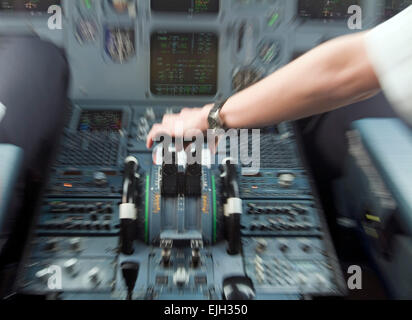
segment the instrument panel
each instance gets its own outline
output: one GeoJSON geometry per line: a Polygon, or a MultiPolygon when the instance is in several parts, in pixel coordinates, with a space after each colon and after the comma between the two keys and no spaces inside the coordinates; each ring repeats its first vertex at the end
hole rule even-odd
{"type": "Polygon", "coordinates": [[[0,11],[6,11],[10,13],[20,12],[41,13],[46,13],[49,7],[55,5],[61,5],[61,0],[45,0],[47,1],[41,0],[2,0],[0,3],[0,11]]]}
{"type": "MultiPolygon", "coordinates": [[[[94,0],[62,1],[62,30],[50,30],[47,26],[48,15],[44,9],[56,1],[0,1],[0,33],[34,32],[64,48],[71,68],[70,98],[73,106],[69,122],[64,130],[61,146],[21,269],[16,289],[21,295],[42,295],[52,299],[57,294],[60,299],[239,299],[229,294],[237,284],[243,287],[242,298],[275,299],[280,296],[298,299],[345,295],[344,282],[318,197],[293,123],[284,123],[261,130],[261,168],[258,174],[248,174],[245,167],[234,167],[229,163],[200,164],[193,166],[153,161],[152,150],[146,150],[145,141],[150,128],[166,114],[177,113],[184,107],[200,106],[226,97],[253,84],[280,68],[296,56],[333,37],[352,32],[346,24],[348,5],[361,5],[364,16],[363,28],[372,27],[404,6],[406,2],[361,0],[347,1],[319,1],[316,6],[304,0],[178,0],[94,0]],[[48,288],[49,265],[58,266],[63,270],[63,289],[48,288]],[[135,285],[130,290],[124,274],[136,274],[135,285]],[[33,17],[33,10],[43,13],[33,17]]],[[[249,140],[242,148],[252,149],[253,140],[249,140]]]]}
{"type": "Polygon", "coordinates": [[[348,8],[352,5],[360,5],[362,1],[358,0],[334,1],[326,0],[318,1],[314,2],[309,0],[298,0],[298,13],[299,17],[306,19],[314,19],[333,20],[337,20],[346,19],[349,17],[348,8]]]}
{"type": "Polygon", "coordinates": [[[36,33],[66,49],[72,70],[71,98],[77,100],[166,101],[178,101],[182,96],[191,97],[202,103],[218,98],[227,96],[250,85],[273,72],[292,59],[297,53],[306,51],[326,40],[342,34],[353,32],[347,25],[349,5],[359,5],[362,9],[362,28],[367,29],[392,16],[407,6],[411,1],[372,0],[338,1],[318,1],[314,4],[305,0],[232,0],[224,1],[201,0],[191,1],[135,0],[23,1],[8,1],[0,2],[0,32],[36,33]],[[62,29],[49,30],[47,24],[49,16],[47,7],[60,4],[63,10],[62,29]],[[191,65],[191,55],[197,55],[199,47],[208,58],[193,69],[191,65]],[[197,44],[180,53],[173,49],[160,48],[160,46],[185,46],[192,40],[197,44]],[[158,73],[163,62],[169,66],[168,76],[180,81],[169,81],[165,71],[158,73]]]}
{"type": "Polygon", "coordinates": [[[220,4],[219,0],[197,0],[193,1],[189,0],[182,0],[184,1],[174,0],[169,1],[167,0],[151,0],[151,10],[155,12],[166,12],[196,14],[218,14],[219,12],[220,4]]]}
{"type": "Polygon", "coordinates": [[[162,32],[154,32],[151,37],[150,78],[150,90],[153,95],[174,96],[195,96],[199,95],[210,96],[214,96],[217,91],[218,45],[218,38],[216,34],[208,32],[198,33],[176,33],[164,31],[162,32]]]}

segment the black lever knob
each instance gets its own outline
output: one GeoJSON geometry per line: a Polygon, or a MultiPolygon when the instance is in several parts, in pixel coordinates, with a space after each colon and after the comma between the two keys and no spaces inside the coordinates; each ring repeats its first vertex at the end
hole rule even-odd
{"type": "Polygon", "coordinates": [[[136,203],[137,195],[137,181],[136,174],[139,167],[138,161],[134,156],[130,156],[125,159],[123,190],[122,203],[119,207],[120,229],[120,237],[121,251],[123,254],[130,255],[133,253],[133,243],[135,236],[137,213],[136,203]]]}
{"type": "Polygon", "coordinates": [[[132,296],[138,274],[139,266],[137,263],[133,262],[123,262],[121,265],[121,269],[123,278],[125,282],[127,289],[127,300],[132,300],[132,296]]]}
{"type": "Polygon", "coordinates": [[[243,276],[237,276],[233,277],[227,278],[223,281],[223,298],[226,300],[250,300],[254,299],[255,295],[255,291],[251,279],[247,277],[243,276]]]}
{"type": "Polygon", "coordinates": [[[240,217],[243,211],[237,178],[237,170],[236,165],[232,163],[229,158],[223,161],[221,168],[221,177],[223,181],[223,185],[225,197],[224,215],[224,219],[226,238],[228,242],[228,253],[231,255],[239,254],[241,250],[241,228],[240,217]]]}

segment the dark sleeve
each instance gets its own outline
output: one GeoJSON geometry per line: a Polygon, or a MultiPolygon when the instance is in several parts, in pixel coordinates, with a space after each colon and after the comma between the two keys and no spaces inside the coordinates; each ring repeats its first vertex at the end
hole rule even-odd
{"type": "Polygon", "coordinates": [[[33,37],[0,37],[0,102],[5,106],[5,113],[3,118],[0,122],[0,143],[9,143],[21,147],[24,151],[24,164],[26,168],[37,169],[44,162],[44,158],[57,142],[62,125],[64,111],[67,97],[68,75],[68,65],[63,51],[52,44],[33,37]]]}

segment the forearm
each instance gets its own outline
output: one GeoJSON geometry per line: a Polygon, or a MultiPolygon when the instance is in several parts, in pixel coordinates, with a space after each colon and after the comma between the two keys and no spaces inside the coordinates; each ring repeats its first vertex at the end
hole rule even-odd
{"type": "Polygon", "coordinates": [[[314,49],[261,81],[231,97],[222,109],[221,114],[226,126],[234,128],[249,127],[258,127],[289,120],[293,120],[328,111],[370,97],[379,90],[380,86],[369,60],[364,43],[364,33],[360,33],[332,40],[314,49]]]}
{"type": "MultiPolygon", "coordinates": [[[[361,33],[332,40],[314,49],[261,81],[231,97],[222,108],[220,115],[226,127],[233,128],[256,128],[288,120],[294,120],[318,113],[322,113],[370,97],[378,91],[380,86],[374,71],[369,61],[364,42],[364,34],[361,33]]],[[[161,124],[154,125],[147,138],[147,147],[150,148],[153,144],[153,139],[164,134],[174,136],[182,134],[191,135],[196,130],[206,131],[208,127],[208,116],[213,105],[207,105],[202,108],[184,109],[178,115],[165,115],[161,124]],[[175,130],[179,126],[179,133],[175,130]]]]}

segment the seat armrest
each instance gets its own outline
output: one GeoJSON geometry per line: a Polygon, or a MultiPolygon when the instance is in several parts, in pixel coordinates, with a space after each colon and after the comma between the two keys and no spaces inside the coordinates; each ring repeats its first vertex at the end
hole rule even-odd
{"type": "Polygon", "coordinates": [[[11,230],[8,222],[13,219],[12,214],[10,211],[10,207],[13,197],[15,189],[22,167],[23,153],[22,149],[13,145],[5,144],[0,144],[0,253],[1,251],[1,244],[5,242],[11,230]]]}

